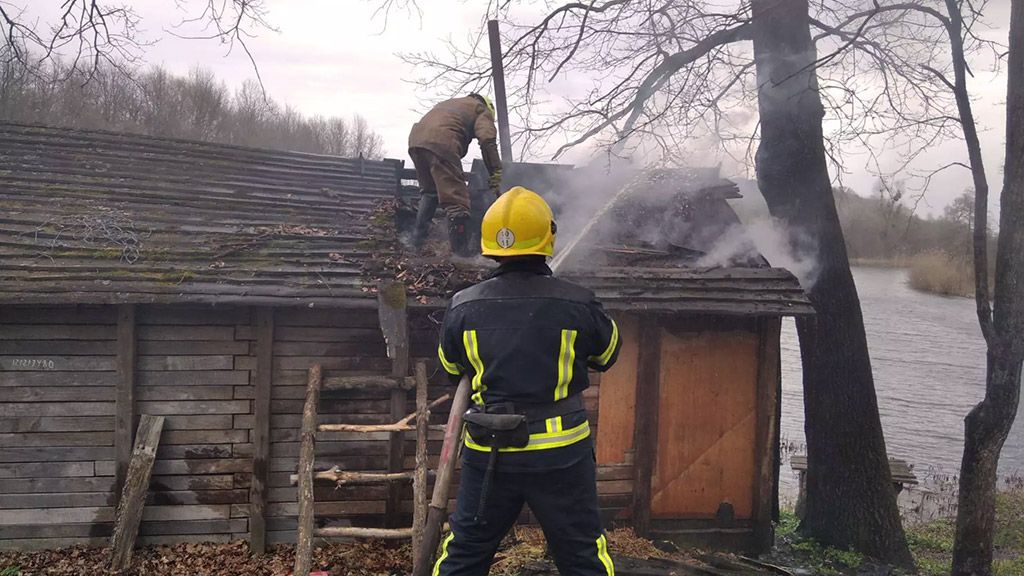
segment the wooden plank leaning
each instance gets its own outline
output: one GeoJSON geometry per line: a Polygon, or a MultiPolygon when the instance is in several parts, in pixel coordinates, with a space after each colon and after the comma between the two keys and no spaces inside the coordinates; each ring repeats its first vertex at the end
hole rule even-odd
{"type": "MultiPolygon", "coordinates": [[[[415,376],[417,381],[416,394],[416,438],[415,469],[413,481],[413,551],[417,550],[422,539],[428,510],[427,491],[428,469],[428,442],[430,406],[428,404],[428,377],[425,363],[420,361],[415,364],[415,376]]],[[[419,566],[414,566],[414,573],[419,566]]]]}
{"type": "Polygon", "coordinates": [[[318,405],[322,380],[322,367],[318,364],[310,368],[302,421],[298,477],[298,531],[293,574],[297,576],[308,576],[311,567],[314,529],[314,513],[313,474],[318,405]]]}
{"type": "Polygon", "coordinates": [[[150,481],[150,477],[164,422],[164,416],[142,415],[136,435],[136,442],[133,450],[117,510],[114,531],[111,541],[111,570],[118,571],[127,568],[130,563],[135,542],[142,516],[143,508],[150,481]]]}
{"type": "Polygon", "coordinates": [[[469,405],[471,385],[468,376],[463,376],[454,395],[445,433],[433,492],[418,548],[414,549],[414,569],[413,576],[427,576],[430,572],[430,566],[440,540],[442,527],[445,519],[452,475],[456,464],[462,440],[463,423],[462,418],[469,405]]]}

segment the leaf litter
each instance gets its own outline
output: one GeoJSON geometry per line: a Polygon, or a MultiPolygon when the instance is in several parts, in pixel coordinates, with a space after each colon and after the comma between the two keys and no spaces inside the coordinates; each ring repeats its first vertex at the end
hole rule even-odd
{"type": "MultiPolygon", "coordinates": [[[[294,562],[294,545],[278,545],[271,547],[265,555],[253,555],[244,540],[227,543],[183,543],[174,545],[146,546],[135,550],[130,567],[120,573],[108,570],[110,555],[109,549],[78,546],[60,549],[25,552],[0,551],[0,572],[7,570],[20,576],[176,576],[187,575],[222,576],[289,576],[294,562]]],[[[397,576],[411,572],[411,545],[374,540],[325,544],[314,549],[312,569],[333,576],[397,576]]],[[[498,576],[516,576],[529,573],[543,574],[553,571],[542,530],[534,526],[517,526],[507,536],[494,560],[490,574],[498,576]]],[[[631,528],[621,528],[607,532],[610,551],[615,558],[666,563],[664,566],[703,565],[689,555],[678,551],[666,552],[650,541],[635,535],[631,528]]]]}
{"type": "MultiPolygon", "coordinates": [[[[178,576],[187,575],[220,576],[286,576],[291,574],[294,561],[294,545],[279,545],[271,547],[266,555],[253,555],[245,541],[227,543],[186,543],[167,546],[148,546],[135,550],[130,568],[116,573],[108,569],[110,557],[109,549],[78,546],[63,549],[26,552],[6,551],[0,552],[0,570],[13,569],[21,576],[96,576],[105,575],[130,576],[178,576]]],[[[328,544],[314,549],[313,571],[322,571],[332,576],[388,576],[408,573],[411,566],[411,552],[409,544],[398,546],[379,541],[328,544]]]]}

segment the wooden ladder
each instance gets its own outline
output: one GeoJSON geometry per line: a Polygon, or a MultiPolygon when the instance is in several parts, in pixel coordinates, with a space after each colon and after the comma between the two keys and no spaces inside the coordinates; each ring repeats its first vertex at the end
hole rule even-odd
{"type": "Polygon", "coordinates": [[[445,427],[429,425],[429,409],[448,400],[451,395],[446,395],[428,404],[426,364],[418,361],[413,375],[409,375],[409,343],[405,286],[399,282],[379,287],[378,296],[380,323],[392,364],[391,375],[332,377],[325,378],[320,364],[310,367],[303,413],[298,473],[292,476],[292,483],[298,485],[298,533],[293,576],[308,576],[311,568],[314,537],[339,537],[397,539],[413,539],[413,550],[417,549],[427,514],[428,433],[431,428],[441,429],[445,427]],[[401,486],[397,483],[412,481],[414,498],[413,526],[405,528],[326,527],[316,528],[314,518],[314,485],[317,481],[334,483],[338,486],[389,484],[386,512],[387,522],[397,513],[401,500],[401,486]],[[315,443],[317,432],[389,433],[389,464],[387,472],[374,473],[342,470],[338,466],[314,473],[315,443]],[[342,391],[364,389],[391,390],[391,416],[397,419],[393,424],[318,424],[318,409],[321,391],[342,391]],[[416,432],[415,468],[413,472],[404,471],[404,436],[406,432],[416,432]],[[416,411],[403,417],[408,391],[416,388],[416,411]]]}

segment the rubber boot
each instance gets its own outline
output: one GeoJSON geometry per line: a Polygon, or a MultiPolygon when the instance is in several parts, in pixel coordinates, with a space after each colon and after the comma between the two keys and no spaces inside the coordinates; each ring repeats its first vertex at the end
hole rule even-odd
{"type": "Polygon", "coordinates": [[[449,218],[449,238],[452,254],[461,257],[468,258],[474,255],[469,249],[469,228],[470,216],[467,214],[449,218]]]}
{"type": "Polygon", "coordinates": [[[412,246],[417,251],[422,250],[428,234],[430,226],[436,211],[438,204],[438,195],[429,193],[421,193],[419,200],[416,219],[412,237],[412,246]]]}

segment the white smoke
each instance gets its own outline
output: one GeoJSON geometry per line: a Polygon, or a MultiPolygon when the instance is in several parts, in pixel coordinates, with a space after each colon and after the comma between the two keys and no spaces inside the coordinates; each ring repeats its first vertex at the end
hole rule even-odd
{"type": "MultiPolygon", "coordinates": [[[[699,212],[694,220],[679,218],[671,205],[676,192],[690,187],[677,179],[668,179],[654,188],[672,187],[661,191],[654,190],[653,197],[665,199],[665,208],[639,219],[626,221],[617,210],[600,213],[598,225],[591,227],[575,247],[572,256],[564,264],[565,269],[594,265],[605,258],[595,250],[604,245],[619,244],[618,240],[626,240],[628,244],[641,244],[652,250],[669,250],[681,244],[703,255],[689,265],[703,268],[758,265],[762,257],[772,266],[787,269],[797,277],[804,289],[809,289],[818,279],[817,247],[806,234],[768,216],[766,207],[744,223],[724,227],[701,218],[699,212]]],[[[599,214],[619,191],[630,185],[639,174],[651,172],[650,167],[642,168],[620,158],[596,162],[567,172],[548,190],[542,192],[555,209],[558,227],[556,254],[567,249],[595,216],[599,214]]],[[[739,179],[738,183],[747,199],[761,206],[763,201],[755,183],[739,179]]],[[[618,203],[630,203],[632,196],[619,197],[618,203]]]]}
{"type": "Polygon", "coordinates": [[[698,267],[726,267],[755,258],[759,254],[765,258],[771,266],[787,269],[796,276],[805,290],[809,290],[817,280],[820,269],[816,257],[817,249],[806,233],[786,227],[783,222],[774,218],[768,217],[729,227],[708,252],[698,262],[698,267]]]}

